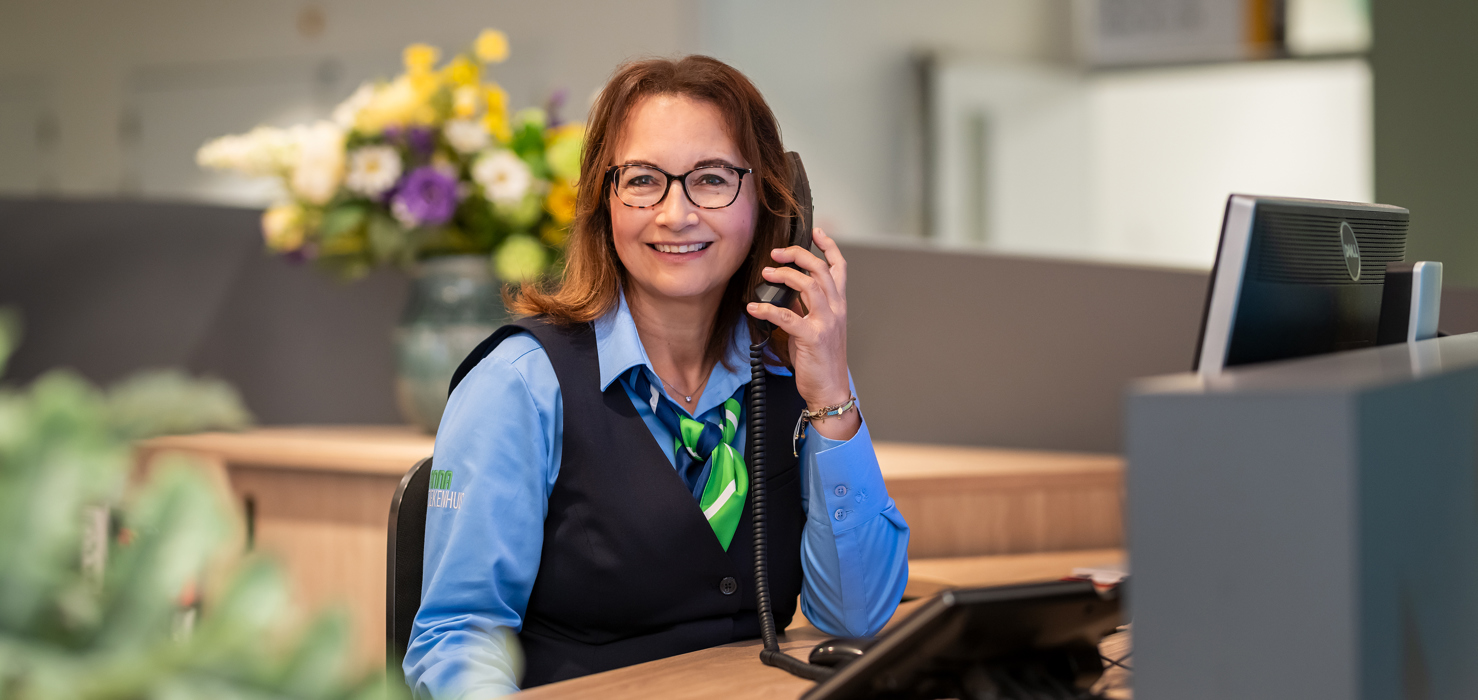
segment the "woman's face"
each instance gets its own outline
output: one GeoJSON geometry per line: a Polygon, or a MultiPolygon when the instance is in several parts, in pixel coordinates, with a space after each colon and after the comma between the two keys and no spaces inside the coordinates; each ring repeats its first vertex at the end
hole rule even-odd
{"type": "MultiPolygon", "coordinates": [[[[657,205],[643,209],[625,206],[613,193],[608,193],[615,248],[635,292],[657,298],[696,300],[717,299],[748,254],[754,234],[757,206],[753,175],[745,175],[737,200],[726,208],[706,209],[695,206],[684,194],[681,183],[674,180],[665,198],[657,205]],[[696,245],[698,250],[676,252],[696,245]]],[[[630,111],[611,165],[639,163],[654,166],[678,176],[700,166],[723,165],[749,168],[725,128],[723,117],[713,105],[684,96],[658,95],[645,98],[630,111]]]]}

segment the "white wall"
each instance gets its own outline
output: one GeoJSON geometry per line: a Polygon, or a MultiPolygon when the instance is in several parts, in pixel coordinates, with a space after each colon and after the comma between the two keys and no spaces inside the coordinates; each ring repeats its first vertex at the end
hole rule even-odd
{"type": "Polygon", "coordinates": [[[577,110],[617,64],[630,56],[709,52],[743,69],[764,91],[781,120],[788,145],[806,156],[823,226],[842,236],[920,235],[922,216],[918,81],[909,56],[922,49],[1027,60],[1063,59],[1069,52],[1068,0],[926,0],[919,2],[811,0],[637,0],[631,1],[333,0],[311,3],[288,0],[52,0],[30,3],[0,3],[0,193],[117,194],[259,202],[266,190],[244,189],[227,175],[200,172],[193,163],[194,148],[212,136],[321,115],[365,78],[397,71],[399,49],[414,40],[451,48],[466,44],[484,25],[502,28],[512,37],[512,58],[495,72],[518,105],[536,104],[555,88],[567,87],[577,110]],[[321,36],[304,36],[297,23],[308,7],[320,10],[325,23],[321,36]],[[36,129],[55,122],[57,138],[38,146],[36,129]]]}
{"type": "Polygon", "coordinates": [[[1225,201],[1231,192],[1369,202],[1373,196],[1372,86],[1369,68],[1361,58],[1331,60],[1268,61],[1093,72],[1019,64],[960,62],[941,65],[936,75],[935,239],[946,244],[1010,253],[1209,268],[1214,261],[1225,201]]]}
{"type": "Polygon", "coordinates": [[[559,0],[520,2],[509,0],[325,0],[310,3],[293,0],[50,0],[0,3],[0,192],[102,195],[132,192],[170,197],[195,193],[203,186],[193,162],[193,149],[208,137],[319,114],[350,93],[360,79],[397,71],[401,46],[420,40],[451,49],[467,45],[484,26],[500,27],[511,36],[512,58],[495,70],[516,105],[538,104],[553,88],[569,88],[577,110],[619,62],[633,56],[694,51],[698,46],[698,20],[691,0],[627,0],[617,3],[559,0]],[[316,37],[298,28],[303,12],[321,12],[323,30],[316,37]],[[38,148],[35,128],[49,119],[56,124],[54,143],[38,148]]]}
{"type": "Polygon", "coordinates": [[[1067,60],[1071,52],[1071,25],[1067,0],[916,0],[908,3],[885,0],[755,0],[748,2],[702,1],[703,49],[745,71],[766,95],[781,121],[786,145],[804,156],[815,197],[818,225],[846,237],[922,236],[923,207],[920,79],[910,57],[921,51],[1027,61],[1067,60]]]}

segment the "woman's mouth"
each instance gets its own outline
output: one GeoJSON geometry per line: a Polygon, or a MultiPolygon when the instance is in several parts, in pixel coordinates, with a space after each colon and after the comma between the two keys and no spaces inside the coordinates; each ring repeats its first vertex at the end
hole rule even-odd
{"type": "Polygon", "coordinates": [[[710,246],[713,242],[701,242],[695,243],[678,245],[672,244],[647,244],[652,248],[662,253],[677,254],[681,254],[698,252],[703,250],[710,246]]]}

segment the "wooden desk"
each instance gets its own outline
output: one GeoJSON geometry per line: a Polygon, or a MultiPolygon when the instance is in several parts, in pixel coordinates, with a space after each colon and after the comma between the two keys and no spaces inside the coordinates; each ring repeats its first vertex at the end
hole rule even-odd
{"type": "MultiPolygon", "coordinates": [[[[298,596],[312,609],[327,604],[347,605],[356,624],[359,658],[367,665],[383,663],[385,551],[389,502],[400,479],[415,462],[431,453],[434,439],[406,427],[292,427],[159,438],[140,444],[141,464],[163,452],[184,451],[206,458],[242,510],[255,547],[281,557],[298,596]]],[[[1121,545],[1122,462],[1115,456],[879,443],[875,446],[888,490],[911,527],[910,557],[921,558],[1109,548],[1121,545]]]]}
{"type": "MultiPolygon", "coordinates": [[[[759,662],[760,640],[752,640],[699,651],[531,689],[517,695],[530,700],[597,697],[603,700],[692,699],[722,697],[726,700],[797,698],[811,687],[812,683],[759,662]]],[[[918,575],[929,585],[982,586],[1054,580],[1071,573],[1072,568],[1122,564],[1123,550],[1100,550],[910,561],[910,589],[918,575]]],[[[781,648],[803,659],[815,644],[828,637],[799,617],[785,632],[781,648]]],[[[1111,698],[1129,698],[1126,675],[1121,669],[1110,668],[1098,686],[1111,698]]],[[[1102,652],[1117,660],[1127,654],[1128,634],[1121,634],[1105,639],[1102,652]]],[[[926,599],[920,598],[902,604],[888,624],[889,628],[909,615],[926,599]]]]}

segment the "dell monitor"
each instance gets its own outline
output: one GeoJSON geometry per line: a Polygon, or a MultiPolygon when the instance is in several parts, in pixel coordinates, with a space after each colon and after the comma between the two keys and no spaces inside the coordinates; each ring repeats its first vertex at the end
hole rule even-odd
{"type": "Polygon", "coordinates": [[[1214,376],[1227,367],[1375,346],[1377,342],[1386,264],[1403,260],[1410,212],[1396,206],[1303,199],[1232,195],[1227,203],[1215,267],[1212,272],[1194,368],[1202,376],[1214,376]]]}

